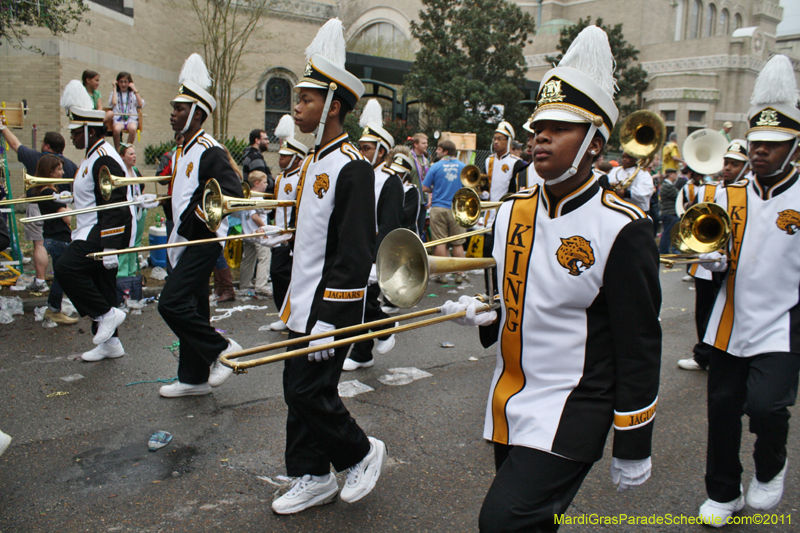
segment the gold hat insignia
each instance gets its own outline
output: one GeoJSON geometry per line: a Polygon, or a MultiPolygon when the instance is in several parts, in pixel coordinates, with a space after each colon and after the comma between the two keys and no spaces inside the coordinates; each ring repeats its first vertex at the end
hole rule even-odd
{"type": "Polygon", "coordinates": [[[766,109],[761,112],[758,122],[755,124],[758,126],[779,126],[780,123],[777,111],[772,109],[766,109]]]}
{"type": "Polygon", "coordinates": [[[539,101],[538,101],[537,105],[542,106],[540,105],[556,102],[560,102],[564,100],[565,96],[561,89],[561,80],[552,79],[546,83],[542,89],[539,101]]]}
{"type": "Polygon", "coordinates": [[[310,61],[309,61],[305,69],[304,74],[305,77],[310,77],[313,72],[313,67],[310,61]]]}

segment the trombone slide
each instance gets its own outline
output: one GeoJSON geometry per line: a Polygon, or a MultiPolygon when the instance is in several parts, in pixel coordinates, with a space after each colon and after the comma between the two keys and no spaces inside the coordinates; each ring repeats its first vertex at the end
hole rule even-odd
{"type": "MultiPolygon", "coordinates": [[[[21,219],[20,222],[27,223],[41,221],[69,216],[82,214],[104,210],[134,205],[140,202],[137,200],[130,200],[122,202],[114,203],[74,210],[54,213],[21,219]]],[[[170,199],[172,196],[166,196],[162,197],[158,197],[153,201],[160,201],[170,199]]]]}
{"type": "Polygon", "coordinates": [[[53,198],[52,193],[51,195],[47,195],[32,197],[26,197],[15,199],[4,200],[0,201],[0,206],[18,204],[27,203],[31,203],[43,201],[52,200],[53,198]]]}

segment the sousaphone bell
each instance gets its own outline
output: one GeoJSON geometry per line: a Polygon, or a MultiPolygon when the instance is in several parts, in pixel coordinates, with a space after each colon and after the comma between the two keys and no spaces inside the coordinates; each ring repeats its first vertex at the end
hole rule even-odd
{"type": "Polygon", "coordinates": [[[687,165],[697,173],[705,175],[713,175],[721,171],[724,165],[724,155],[726,152],[729,144],[727,140],[720,132],[706,128],[694,132],[686,138],[683,144],[683,155],[687,165]]]}
{"type": "Polygon", "coordinates": [[[624,189],[630,186],[633,182],[640,169],[647,167],[660,150],[666,136],[666,128],[664,122],[658,114],[648,110],[638,110],[626,117],[620,129],[620,143],[623,151],[638,160],[636,171],[624,182],[619,184],[619,188],[624,189]]]}

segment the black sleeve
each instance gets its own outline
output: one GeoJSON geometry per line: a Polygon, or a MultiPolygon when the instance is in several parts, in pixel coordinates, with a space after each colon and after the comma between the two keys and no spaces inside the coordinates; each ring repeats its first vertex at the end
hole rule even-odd
{"type": "Polygon", "coordinates": [[[335,256],[326,285],[326,290],[349,291],[362,296],[348,301],[323,298],[317,318],[338,328],[360,323],[363,319],[363,300],[375,251],[375,218],[374,171],[368,162],[359,159],[346,164],[341,170],[337,179],[334,208],[330,227],[335,233],[328,236],[328,246],[335,246],[335,256]]]}
{"type": "MultiPolygon", "coordinates": [[[[497,312],[498,319],[491,324],[479,327],[479,338],[481,343],[484,348],[488,348],[498,341],[499,336],[502,310],[498,307],[497,312]]],[[[492,226],[491,241],[493,244],[495,235],[495,225],[494,222],[492,226]]],[[[486,256],[486,251],[484,248],[484,256],[486,256]]],[[[486,239],[483,244],[486,245],[486,239]]],[[[497,219],[495,216],[495,223],[497,219]]]]}
{"type": "MultiPolygon", "coordinates": [[[[118,249],[127,247],[129,243],[133,217],[129,206],[114,208],[97,211],[98,220],[97,225],[99,229],[100,244],[103,248],[118,249]]],[[[128,201],[128,187],[120,187],[113,189],[109,200],[104,200],[100,192],[99,173],[101,168],[105,165],[113,176],[125,176],[125,172],[115,159],[106,155],[98,158],[92,168],[95,185],[95,201],[98,206],[128,201]]]]}
{"type": "Polygon", "coordinates": [[[602,174],[601,176],[597,178],[598,184],[605,190],[612,190],[611,186],[610,185],[609,178],[607,174],[602,174]]]}
{"type": "Polygon", "coordinates": [[[517,189],[520,190],[524,189],[528,187],[527,180],[527,165],[517,171],[512,181],[516,181],[517,189]]]}
{"type": "Polygon", "coordinates": [[[402,227],[409,229],[415,233],[418,231],[417,224],[418,212],[420,204],[420,196],[419,191],[416,186],[412,186],[404,193],[404,201],[403,210],[402,227]]]}
{"type": "Polygon", "coordinates": [[[0,251],[5,250],[10,244],[10,236],[7,225],[5,216],[0,215],[0,251]]]}
{"type": "Polygon", "coordinates": [[[522,187],[518,178],[520,173],[526,168],[524,161],[520,160],[516,160],[512,173],[512,177],[509,183],[509,187],[507,192],[510,194],[514,194],[519,191],[522,187]]]}
{"type": "Polygon", "coordinates": [[[644,218],[630,223],[621,230],[610,252],[604,275],[604,289],[607,299],[615,361],[614,410],[615,411],[613,457],[634,460],[648,458],[651,454],[653,423],[658,393],[661,356],[661,328],[658,319],[661,302],[661,292],[659,278],[659,255],[654,241],[651,219],[644,218]]]}
{"type": "Polygon", "coordinates": [[[379,198],[376,211],[377,219],[377,237],[375,247],[375,261],[377,252],[383,240],[389,232],[402,227],[402,221],[404,201],[404,193],[402,183],[399,177],[392,175],[385,182],[382,188],[379,198]]]}

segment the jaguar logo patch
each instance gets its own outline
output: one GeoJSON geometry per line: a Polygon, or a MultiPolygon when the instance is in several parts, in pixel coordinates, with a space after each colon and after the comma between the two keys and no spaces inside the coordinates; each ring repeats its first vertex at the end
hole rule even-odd
{"type": "Polygon", "coordinates": [[[544,104],[564,101],[565,96],[561,90],[561,80],[552,79],[546,83],[542,89],[538,103],[539,107],[544,104]]]}
{"type": "Polygon", "coordinates": [[[284,188],[284,192],[287,194],[291,193],[293,189],[291,183],[287,183],[284,188]]]}
{"type": "Polygon", "coordinates": [[[758,126],[779,126],[780,124],[777,111],[772,109],[766,109],[761,112],[759,119],[756,124],[758,126]]]}
{"type": "Polygon", "coordinates": [[[507,164],[505,164],[502,166],[502,170],[505,174],[505,172],[508,172],[509,168],[507,164]]]}
{"type": "Polygon", "coordinates": [[[329,178],[327,174],[323,173],[324,174],[317,175],[313,186],[313,190],[319,199],[321,200],[330,187],[329,178]]]}
{"type": "Polygon", "coordinates": [[[584,271],[588,270],[594,263],[595,259],[590,241],[580,236],[573,236],[566,239],[561,239],[562,244],[558,249],[556,253],[558,263],[563,267],[568,270],[570,275],[578,276],[584,271]]]}
{"type": "Polygon", "coordinates": [[[187,167],[186,172],[186,177],[189,178],[191,173],[193,169],[193,164],[194,163],[190,162],[187,167]]]}
{"type": "Polygon", "coordinates": [[[779,213],[776,223],[778,228],[790,235],[793,235],[800,230],[800,213],[797,211],[788,209],[779,213]]]}
{"type": "Polygon", "coordinates": [[[87,175],[88,171],[88,167],[86,167],[83,172],[82,176],[85,177],[87,175]]]}

